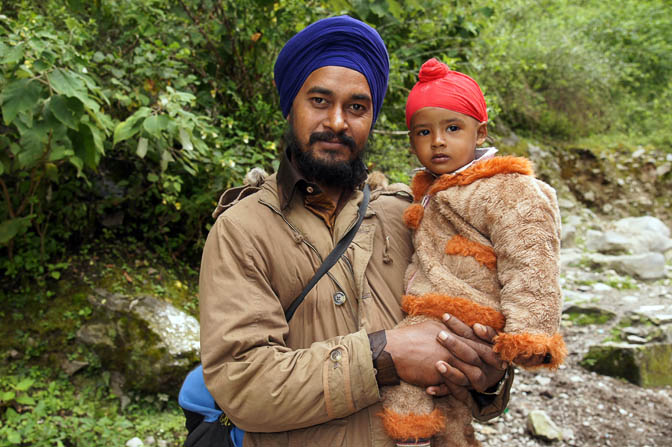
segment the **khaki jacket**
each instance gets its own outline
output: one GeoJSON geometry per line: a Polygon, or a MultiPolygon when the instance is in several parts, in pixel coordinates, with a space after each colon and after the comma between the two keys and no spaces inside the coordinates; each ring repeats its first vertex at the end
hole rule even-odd
{"type": "MultiPolygon", "coordinates": [[[[367,333],[393,327],[403,317],[399,302],[403,291],[403,277],[412,253],[410,234],[400,217],[411,200],[407,193],[374,191],[363,223],[345,255],[319,282],[306,297],[288,325],[283,312],[299,294],[334,246],[355,222],[362,193],[357,191],[337,216],[332,232],[321,219],[304,207],[302,193],[293,194],[287,207],[281,209],[276,178],[269,177],[258,192],[243,199],[218,217],[205,243],[200,276],[200,311],[202,358],[206,384],[221,408],[237,426],[246,431],[244,446],[392,446],[392,442],[386,435],[376,414],[382,409],[367,333]],[[339,291],[345,295],[345,301],[334,298],[339,291]]],[[[495,414],[504,409],[500,406],[482,410],[495,414]]]]}

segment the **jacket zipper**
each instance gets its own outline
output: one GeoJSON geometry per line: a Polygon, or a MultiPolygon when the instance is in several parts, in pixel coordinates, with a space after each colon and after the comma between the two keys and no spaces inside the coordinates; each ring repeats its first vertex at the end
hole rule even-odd
{"type": "MultiPolygon", "coordinates": [[[[286,218],[277,208],[260,198],[258,202],[266,206],[281,217],[286,224],[296,233],[302,235],[302,233],[290,222],[286,218]]],[[[318,250],[304,237],[302,237],[302,241],[314,252],[320,261],[320,263],[324,262],[318,250]]],[[[355,314],[354,310],[351,303],[348,303],[351,316],[354,320],[358,331],[359,328],[359,316],[355,314]]],[[[349,260],[345,255],[341,255],[340,259],[344,259],[353,276],[353,280],[355,280],[354,275],[354,270],[349,260]]],[[[334,282],[341,292],[343,292],[343,288],[330,272],[326,272],[326,275],[334,282]]],[[[346,232],[350,230],[354,225],[354,221],[346,232]]]]}

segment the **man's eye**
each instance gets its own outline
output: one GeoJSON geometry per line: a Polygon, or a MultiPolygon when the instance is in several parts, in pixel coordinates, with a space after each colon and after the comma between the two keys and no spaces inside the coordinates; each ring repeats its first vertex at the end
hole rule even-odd
{"type": "Polygon", "coordinates": [[[316,104],[321,104],[325,103],[325,99],[320,97],[315,97],[310,99],[316,104]]]}
{"type": "Polygon", "coordinates": [[[354,111],[358,112],[362,112],[366,110],[365,106],[364,106],[361,104],[355,104],[357,103],[353,104],[352,103],[351,107],[354,111]]]}

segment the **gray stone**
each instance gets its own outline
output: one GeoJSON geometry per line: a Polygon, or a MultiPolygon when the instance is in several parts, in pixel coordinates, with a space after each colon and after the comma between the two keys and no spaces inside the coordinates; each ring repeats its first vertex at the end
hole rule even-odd
{"type": "Polygon", "coordinates": [[[144,445],[143,441],[139,438],[138,437],[134,437],[127,441],[125,444],[126,447],[143,447],[144,445]]]}
{"type": "Polygon", "coordinates": [[[610,255],[594,254],[587,255],[589,261],[607,268],[611,268],[621,274],[625,274],[643,279],[657,279],[666,277],[665,266],[665,257],[660,253],[654,253],[650,252],[639,254],[614,256],[610,255]]]}
{"type": "Polygon", "coordinates": [[[89,364],[88,362],[78,361],[71,361],[66,358],[61,361],[61,368],[69,377],[88,366],[89,364]]]}
{"type": "Polygon", "coordinates": [[[571,266],[576,266],[580,264],[584,257],[584,253],[579,250],[574,248],[569,247],[561,249],[560,254],[560,265],[561,269],[565,269],[571,266]]]}
{"type": "Polygon", "coordinates": [[[664,253],[672,248],[672,240],[670,236],[670,229],[660,220],[651,216],[643,216],[641,217],[631,217],[619,220],[610,224],[606,231],[588,230],[586,234],[586,246],[589,250],[606,254],[638,254],[650,252],[664,253]]]}
{"type": "Polygon", "coordinates": [[[544,411],[538,410],[533,410],[528,414],[527,423],[527,427],[529,431],[534,437],[550,442],[562,440],[562,432],[544,411]]]}
{"type": "Polygon", "coordinates": [[[113,372],[123,375],[124,388],[153,392],[164,392],[174,395],[188,372],[198,361],[200,356],[199,325],[196,319],[166,302],[150,296],[132,297],[111,293],[98,289],[88,299],[93,306],[94,311],[91,321],[82,327],[77,334],[78,340],[90,346],[100,359],[103,366],[113,372]]]}

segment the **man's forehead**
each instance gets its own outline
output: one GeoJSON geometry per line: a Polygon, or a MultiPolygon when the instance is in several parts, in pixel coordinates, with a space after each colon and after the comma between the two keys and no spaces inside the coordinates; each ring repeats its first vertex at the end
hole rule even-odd
{"type": "Polygon", "coordinates": [[[313,71],[306,79],[301,89],[304,91],[329,90],[322,93],[347,92],[353,95],[364,95],[371,100],[371,92],[368,80],[363,74],[350,68],[338,66],[323,66],[313,71]]]}

